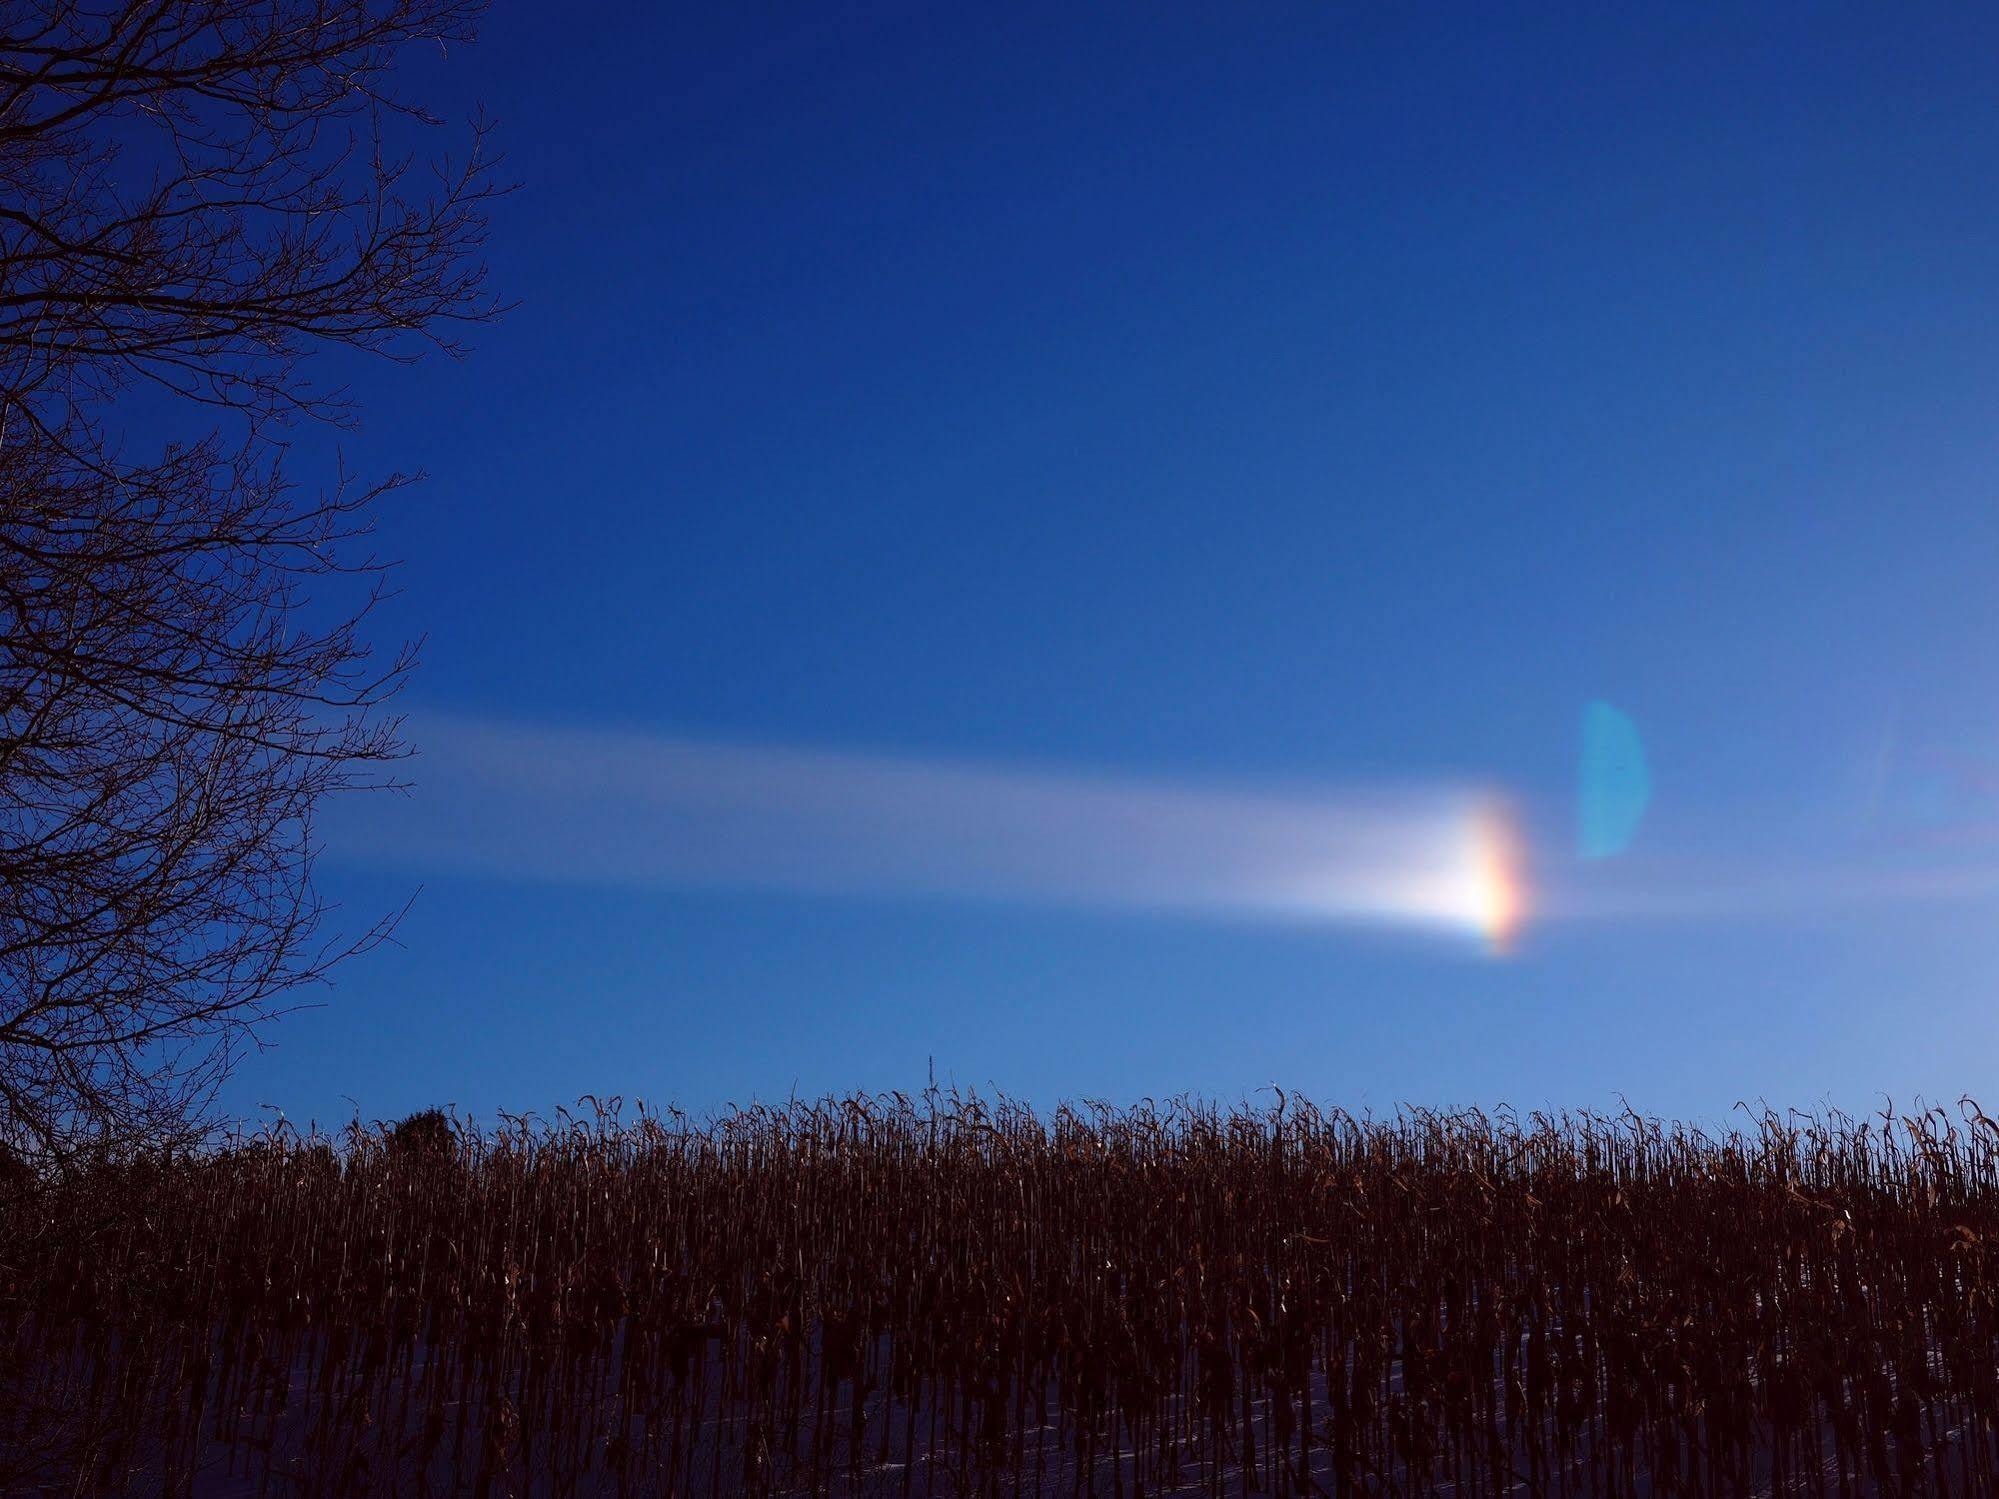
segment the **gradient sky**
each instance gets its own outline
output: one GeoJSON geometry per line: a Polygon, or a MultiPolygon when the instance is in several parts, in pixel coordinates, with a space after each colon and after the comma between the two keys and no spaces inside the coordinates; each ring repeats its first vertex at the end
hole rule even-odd
{"type": "Polygon", "coordinates": [[[428,635],[411,726],[465,722],[1252,793],[1369,796],[1368,788],[1497,788],[1517,805],[1549,906],[1510,958],[1401,930],[924,892],[684,888],[569,849],[559,868],[455,856],[509,830],[440,846],[440,815],[518,818],[435,754],[414,762],[415,796],[330,816],[323,886],[355,922],[420,892],[394,947],[359,960],[240,1069],[225,1106],[336,1123],[434,1104],[547,1111],[588,1091],[692,1106],[947,1079],[1029,1098],[1238,1095],[1273,1081],[1346,1106],[1583,1104],[1719,1118],[1740,1098],[1853,1107],[1999,1089],[1999,97],[1999,15],[1988,9],[1740,5],[1553,9],[1062,5],[652,8],[500,6],[476,49],[412,63],[411,86],[459,117],[483,100],[523,187],[495,216],[492,268],[519,308],[461,364],[340,366],[368,413],[345,453],[362,470],[423,466],[431,479],[382,515],[381,549],[407,563],[378,633],[428,635]],[[1644,746],[1651,801],[1622,850],[1576,802],[1585,738],[1626,721],[1644,746]]]}

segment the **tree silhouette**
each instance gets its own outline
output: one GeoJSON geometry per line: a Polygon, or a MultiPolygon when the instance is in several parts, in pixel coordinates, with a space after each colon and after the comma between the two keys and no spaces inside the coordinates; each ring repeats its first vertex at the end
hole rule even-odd
{"type": "Polygon", "coordinates": [[[0,0],[0,1139],[32,1158],[160,1135],[187,1126],[260,1021],[386,928],[330,938],[313,885],[312,811],[331,792],[388,782],[402,749],[396,720],[380,711],[414,664],[410,646],[375,660],[361,627],[381,591],[381,565],[363,549],[371,506],[407,475],[301,490],[283,469],[284,430],[300,416],[350,423],[352,405],[306,380],[307,355],[334,344],[406,359],[454,344],[453,328],[494,314],[481,255],[495,182],[480,120],[460,161],[394,155],[388,144],[440,123],[390,90],[391,63],[406,43],[468,40],[480,6],[470,0],[0,0]],[[186,423],[184,434],[145,445],[125,437],[129,416],[186,423]]]}

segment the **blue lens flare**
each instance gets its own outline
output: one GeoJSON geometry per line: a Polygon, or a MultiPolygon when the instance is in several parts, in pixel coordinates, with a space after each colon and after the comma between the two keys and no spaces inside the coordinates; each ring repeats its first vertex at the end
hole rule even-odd
{"type": "Polygon", "coordinates": [[[1578,821],[1578,852],[1586,859],[1606,858],[1623,852],[1633,841],[1651,800],[1651,778],[1641,738],[1631,717],[1599,699],[1589,703],[1584,711],[1579,786],[1578,821]]]}

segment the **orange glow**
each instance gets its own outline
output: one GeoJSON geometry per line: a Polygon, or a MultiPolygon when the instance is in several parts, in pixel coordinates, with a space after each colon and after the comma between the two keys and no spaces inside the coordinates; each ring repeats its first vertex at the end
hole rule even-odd
{"type": "Polygon", "coordinates": [[[1510,807],[1497,799],[1484,801],[1474,814],[1473,843],[1477,883],[1477,924],[1494,956],[1503,956],[1513,952],[1530,910],[1529,887],[1525,868],[1524,841],[1510,807]]]}

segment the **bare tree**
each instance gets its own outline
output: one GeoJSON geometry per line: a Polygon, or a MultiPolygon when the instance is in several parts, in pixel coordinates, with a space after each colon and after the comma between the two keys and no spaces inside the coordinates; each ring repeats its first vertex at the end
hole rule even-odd
{"type": "Polygon", "coordinates": [[[361,625],[380,593],[380,566],[362,549],[372,503],[406,477],[301,491],[283,470],[285,425],[300,416],[351,421],[345,397],[309,385],[301,360],[329,343],[410,359],[494,310],[480,256],[494,181],[477,120],[462,160],[420,163],[387,147],[438,122],[389,90],[392,61],[407,43],[467,40],[481,0],[0,0],[0,1145],[48,1159],[89,1143],[158,1138],[192,1120],[259,1023],[384,928],[329,939],[313,884],[312,811],[331,792],[386,781],[401,750],[397,721],[380,710],[413,665],[410,648],[373,660],[361,625]],[[192,430],[147,446],[129,433],[177,414],[192,430]],[[344,608],[313,585],[337,574],[356,574],[344,608]]]}

